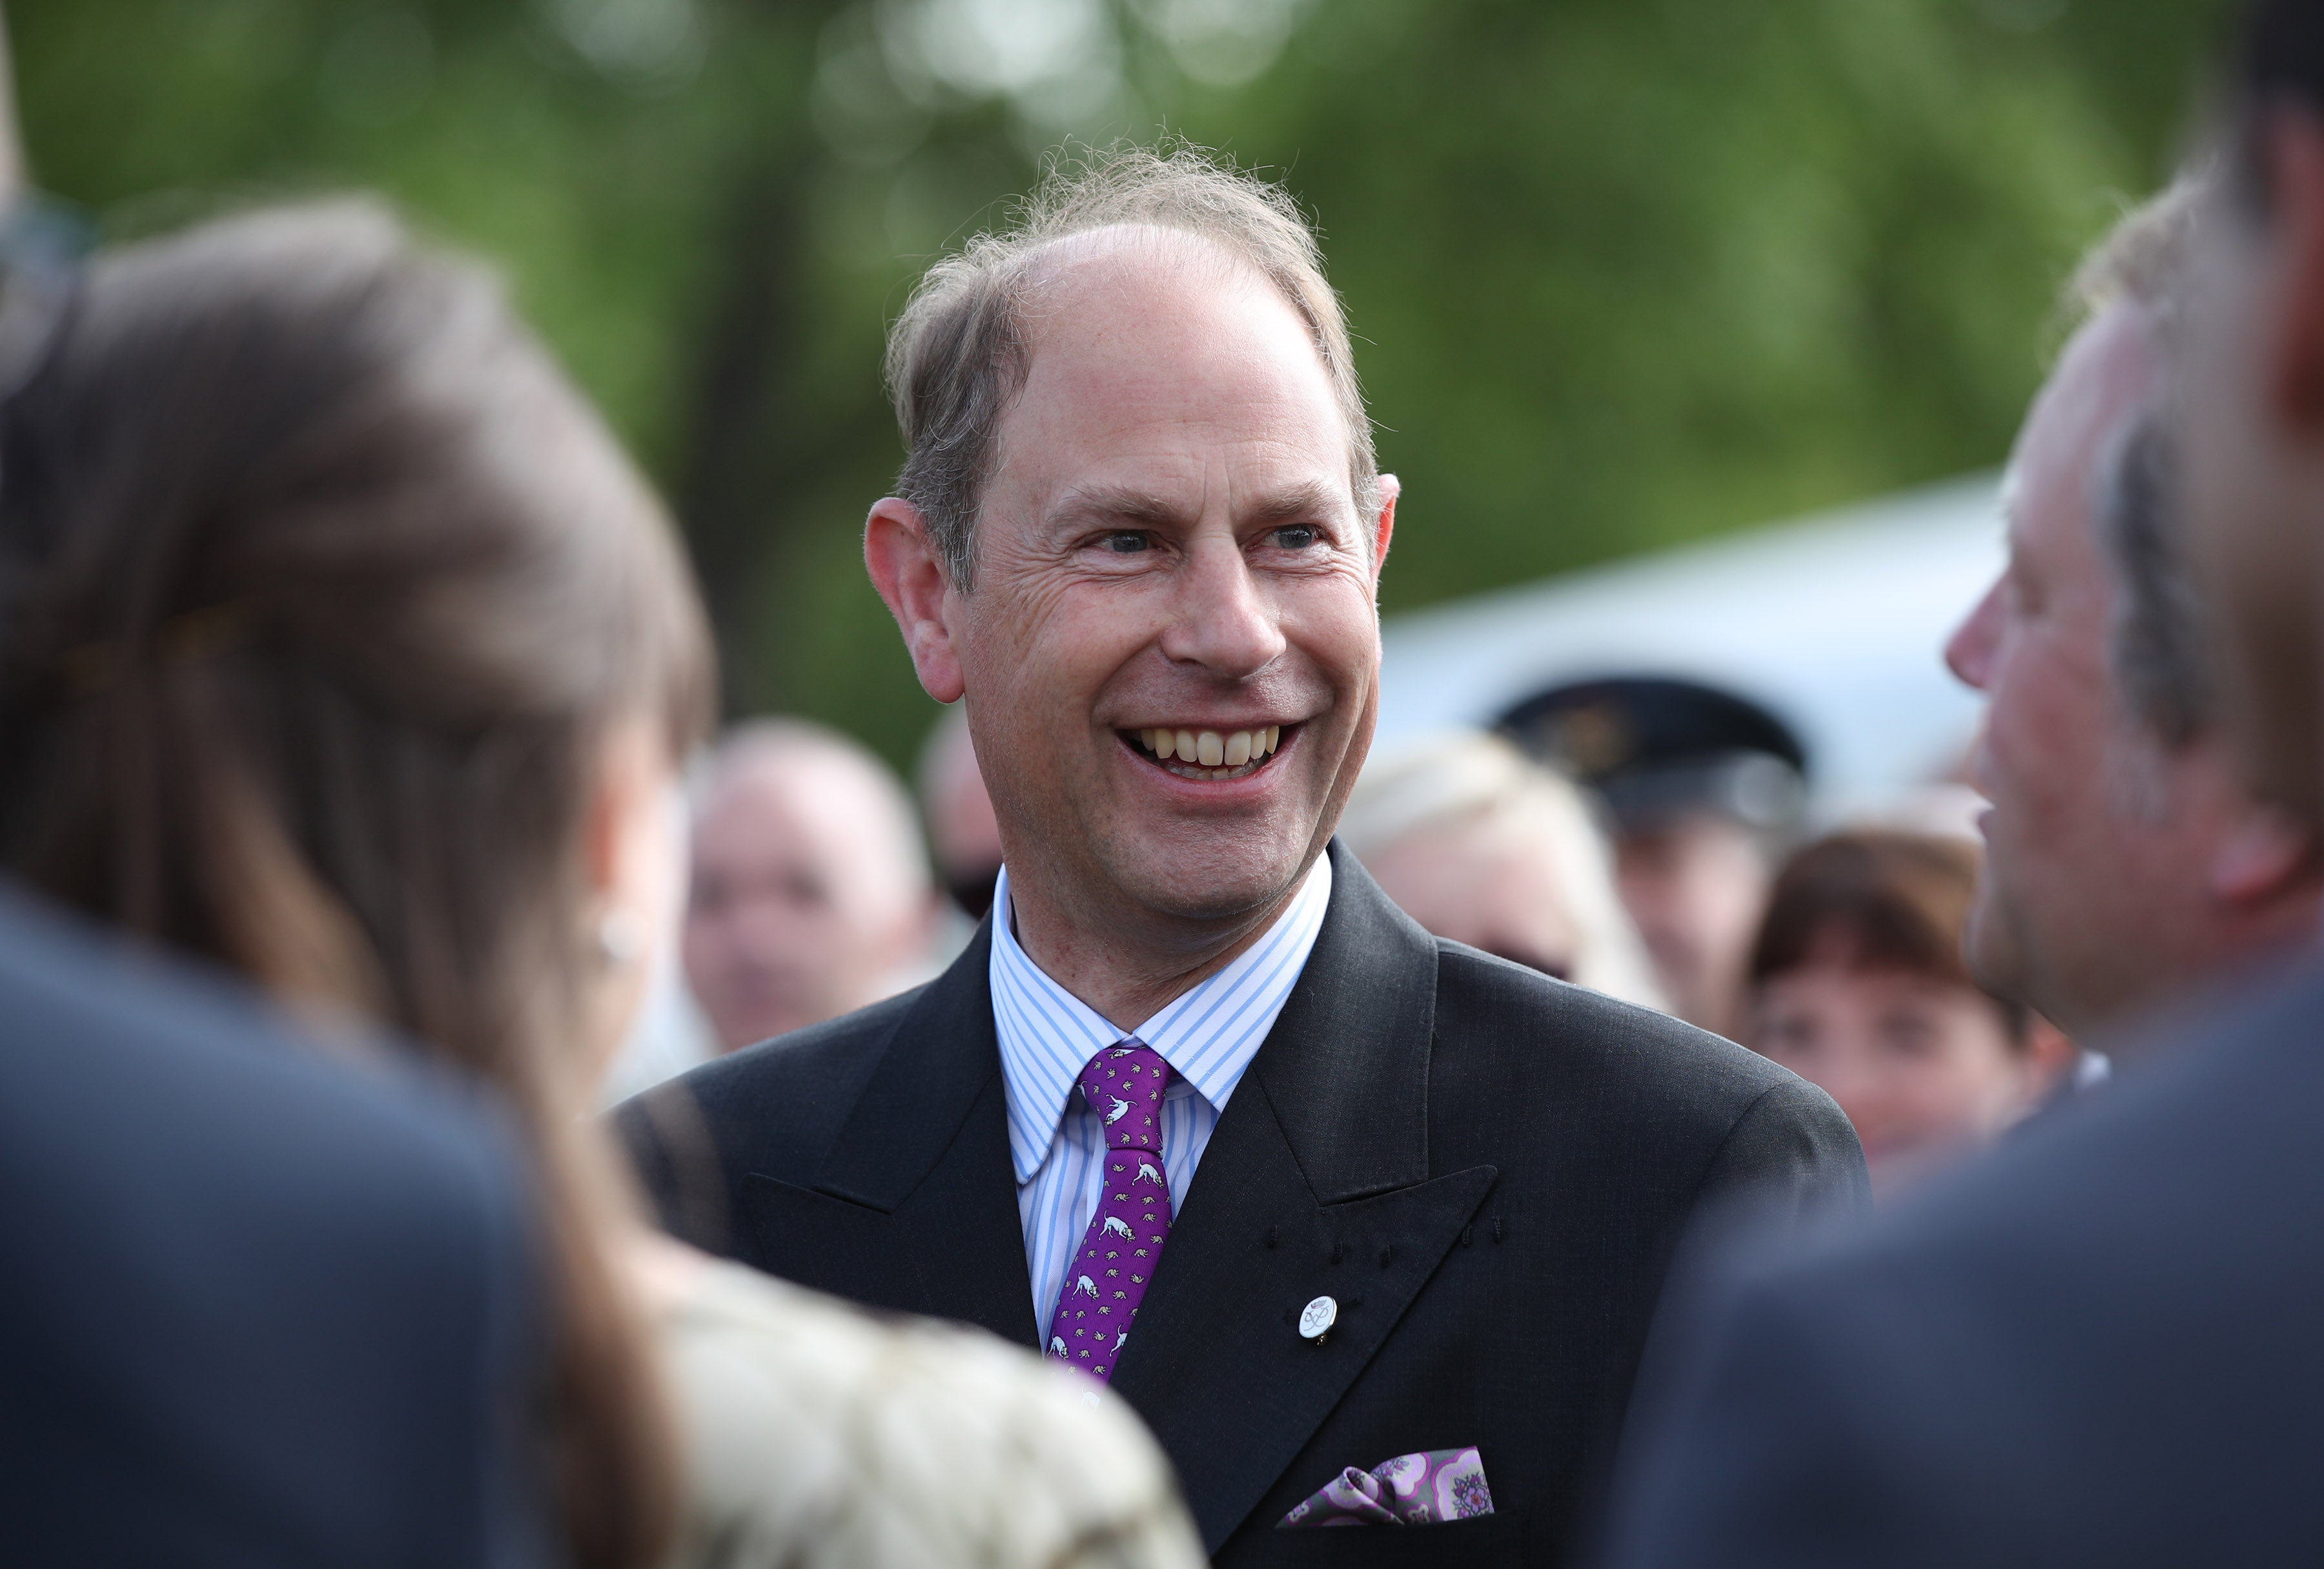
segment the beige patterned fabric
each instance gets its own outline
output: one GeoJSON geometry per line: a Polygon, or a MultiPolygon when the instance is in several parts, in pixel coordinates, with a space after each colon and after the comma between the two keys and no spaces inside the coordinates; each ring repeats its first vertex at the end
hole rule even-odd
{"type": "Polygon", "coordinates": [[[687,1521],[672,1569],[955,1569],[986,1565],[1047,1569],[1195,1569],[1204,1561],[1164,1458],[1119,1396],[981,1331],[927,1321],[877,1319],[845,1304],[732,1264],[696,1258],[680,1269],[655,1268],[656,1326],[677,1406],[688,1476],[687,1521]]]}

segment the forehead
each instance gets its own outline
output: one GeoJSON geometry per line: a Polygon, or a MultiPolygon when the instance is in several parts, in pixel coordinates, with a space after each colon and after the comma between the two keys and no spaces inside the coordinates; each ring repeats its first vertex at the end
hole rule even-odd
{"type": "Polygon", "coordinates": [[[1235,485],[1325,483],[1346,494],[1351,435],[1333,383],[1303,318],[1264,275],[1208,240],[1164,231],[1124,227],[1061,241],[1028,291],[1029,369],[1025,388],[1001,426],[1001,479],[1038,492],[1083,481],[1157,486],[1217,477],[1223,463],[1235,485]]]}
{"type": "Polygon", "coordinates": [[[711,852],[843,844],[857,835],[866,817],[861,783],[831,760],[803,752],[786,752],[734,759],[710,784],[696,810],[693,833],[696,848],[711,852]]]}
{"type": "Polygon", "coordinates": [[[2109,438],[2153,390],[2156,368],[2144,313],[2129,303],[2116,303],[2088,321],[2074,334],[2036,399],[2018,438],[2007,484],[2007,503],[2013,531],[2023,540],[2053,538],[2069,530],[2083,535],[2095,466],[2109,438]]]}

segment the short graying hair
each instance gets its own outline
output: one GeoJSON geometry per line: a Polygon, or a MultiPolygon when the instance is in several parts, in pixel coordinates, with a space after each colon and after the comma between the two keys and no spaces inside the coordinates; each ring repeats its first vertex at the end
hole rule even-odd
{"type": "Polygon", "coordinates": [[[2176,750],[2193,741],[2205,729],[2211,700],[2204,607],[2185,568],[2174,525],[2180,515],[2176,463],[2167,406],[2152,400],[2116,434],[2101,460],[2097,503],[2099,540],[2121,587],[2113,618],[2109,658],[2116,680],[2130,710],[2167,746],[2176,750]]]}
{"type": "Polygon", "coordinates": [[[2163,389],[2130,417],[2101,450],[2092,488],[2096,534],[2118,586],[2108,653],[2112,674],[2131,712],[2168,748],[2182,748],[2205,730],[2211,706],[2205,609],[2188,572],[2178,534],[2180,515],[2171,370],[2192,282],[2197,225],[2209,200],[2209,175],[2184,175],[2156,198],[2125,216],[2076,271],[2070,297],[2086,318],[2121,303],[2139,311],[2162,363],[2163,389]]]}
{"type": "Polygon", "coordinates": [[[1122,146],[1054,164],[1004,230],[980,235],[926,273],[889,335],[885,374],[907,451],[896,494],[920,512],[951,582],[965,593],[974,577],[974,524],[991,472],[1001,418],[1025,384],[1031,365],[1026,300],[1039,281],[1039,254],[1060,239],[1120,226],[1148,226],[1199,236],[1257,272],[1276,288],[1304,320],[1331,380],[1350,431],[1350,483],[1360,515],[1378,510],[1378,465],[1341,301],[1325,279],[1317,237],[1287,192],[1195,147],[1157,150],[1122,146]]]}

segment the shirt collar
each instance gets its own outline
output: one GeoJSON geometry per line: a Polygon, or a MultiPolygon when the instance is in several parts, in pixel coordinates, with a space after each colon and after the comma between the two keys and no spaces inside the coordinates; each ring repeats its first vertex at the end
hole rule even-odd
{"type": "Polygon", "coordinates": [[[1168,1003],[1131,1033],[1120,1030],[1046,974],[1016,942],[1005,867],[995,887],[989,977],[1007,1094],[1012,1161],[1019,1184],[1029,1181],[1047,1158],[1056,1131],[1084,1064],[1098,1051],[1133,1037],[1156,1051],[1215,1110],[1222,1111],[1280,1011],[1309,956],[1329,904],[1333,875],[1328,855],[1318,857],[1291,903],[1266,933],[1230,964],[1168,1003]]]}

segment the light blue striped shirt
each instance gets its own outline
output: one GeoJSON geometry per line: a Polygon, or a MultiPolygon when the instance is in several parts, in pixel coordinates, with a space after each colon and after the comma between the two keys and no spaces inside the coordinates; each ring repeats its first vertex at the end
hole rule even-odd
{"type": "Polygon", "coordinates": [[[1319,857],[1292,903],[1260,940],[1127,1035],[1046,975],[1016,942],[1005,869],[996,889],[989,974],[1006,1091],[1010,1139],[1038,1324],[1047,1337],[1066,1266],[1098,1205],[1106,1144],[1102,1121],[1080,1095],[1076,1081],[1091,1056],[1133,1038],[1158,1053],[1176,1072],[1162,1108],[1163,1154],[1175,1216],[1182,1208],[1196,1166],[1222,1111],[1305,967],[1328,907],[1333,879],[1328,857],[1319,857]]]}

